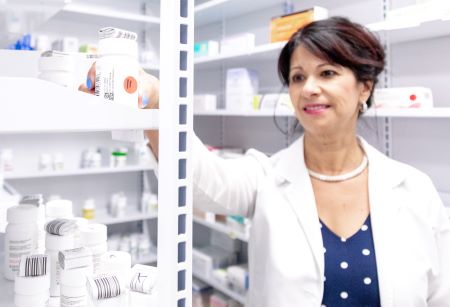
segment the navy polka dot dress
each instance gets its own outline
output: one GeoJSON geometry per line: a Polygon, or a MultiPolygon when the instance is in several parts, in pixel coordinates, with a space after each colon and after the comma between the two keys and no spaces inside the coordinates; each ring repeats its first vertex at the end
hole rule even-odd
{"type": "Polygon", "coordinates": [[[323,297],[322,306],[333,307],[355,306],[362,307],[380,307],[380,300],[376,260],[371,227],[370,214],[359,231],[348,239],[341,238],[328,229],[326,225],[320,221],[323,240],[324,244],[325,268],[324,296],[323,297]]]}

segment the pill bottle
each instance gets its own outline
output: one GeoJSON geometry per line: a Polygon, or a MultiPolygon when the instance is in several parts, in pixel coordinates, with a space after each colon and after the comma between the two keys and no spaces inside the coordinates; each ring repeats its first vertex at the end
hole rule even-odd
{"type": "Polygon", "coordinates": [[[93,266],[94,274],[98,273],[100,269],[101,259],[102,255],[107,252],[107,229],[106,225],[93,223],[95,224],[89,224],[81,229],[81,245],[91,250],[93,257],[93,266]]]}
{"type": "Polygon", "coordinates": [[[46,220],[45,208],[42,194],[35,194],[31,195],[27,195],[22,198],[19,203],[21,205],[32,205],[36,207],[38,211],[37,222],[38,231],[37,235],[36,250],[37,253],[44,253],[45,249],[45,231],[44,227],[46,220]]]}
{"type": "Polygon", "coordinates": [[[86,285],[87,281],[87,278],[92,276],[93,272],[92,261],[90,265],[85,267],[81,267],[70,269],[62,269],[61,271],[60,294],[61,292],[60,301],[60,307],[83,307],[87,306],[87,289],[86,285]]]}
{"type": "Polygon", "coordinates": [[[69,54],[65,53],[56,51],[46,51],[41,54],[39,61],[39,69],[40,73],[38,77],[41,79],[48,81],[70,88],[74,88],[74,77],[73,79],[74,62],[73,58],[69,54]]]}
{"type": "Polygon", "coordinates": [[[96,95],[113,102],[136,108],[138,107],[138,77],[139,69],[137,57],[138,52],[137,41],[137,34],[132,32],[110,27],[107,27],[99,30],[99,57],[96,63],[96,76],[95,91],[96,95]]]}
{"type": "MultiPolygon", "coordinates": [[[[96,63],[96,71],[95,94],[100,97],[109,101],[133,108],[138,108],[138,78],[139,74],[138,53],[137,34],[129,31],[111,27],[107,27],[99,30],[99,42],[98,47],[99,57],[96,63]]],[[[144,135],[142,130],[133,130],[129,131],[113,131],[112,136],[114,140],[135,141],[144,141],[144,135]]]]}
{"type": "Polygon", "coordinates": [[[8,224],[6,228],[5,237],[5,250],[4,275],[7,280],[14,280],[14,276],[18,273],[21,255],[30,255],[35,252],[37,243],[38,229],[37,223],[38,213],[37,207],[30,205],[21,205],[8,208],[7,213],[7,220],[8,224]]]}
{"type": "Polygon", "coordinates": [[[95,203],[94,199],[90,198],[85,201],[83,206],[82,213],[83,218],[88,219],[86,220],[91,220],[95,218],[95,203]]]}
{"type": "Polygon", "coordinates": [[[49,221],[60,218],[72,218],[73,216],[72,206],[73,206],[71,201],[69,200],[60,199],[56,199],[54,200],[48,201],[46,204],[46,220],[49,221]]]}
{"type": "Polygon", "coordinates": [[[50,262],[50,296],[55,297],[60,297],[60,268],[58,255],[60,251],[74,248],[74,234],[70,233],[65,235],[58,235],[46,233],[46,252],[49,256],[50,262]]]}
{"type": "Polygon", "coordinates": [[[101,259],[101,263],[99,273],[110,273],[114,272],[126,281],[129,276],[131,267],[131,257],[130,253],[122,251],[109,251],[102,255],[101,259]]]}
{"type": "Polygon", "coordinates": [[[49,306],[49,299],[50,277],[48,273],[40,276],[30,276],[26,277],[22,276],[15,276],[14,293],[14,303],[16,307],[20,307],[49,306]]]}

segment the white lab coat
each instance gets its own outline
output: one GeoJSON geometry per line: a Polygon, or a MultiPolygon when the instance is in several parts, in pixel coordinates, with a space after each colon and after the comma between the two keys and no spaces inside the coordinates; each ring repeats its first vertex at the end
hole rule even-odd
{"type": "MultiPolygon", "coordinates": [[[[223,160],[208,152],[196,137],[193,142],[194,184],[194,206],[217,213],[242,215],[253,219],[249,244],[249,265],[250,283],[248,307],[317,307],[321,305],[324,280],[324,259],[322,238],[312,185],[304,163],[303,146],[303,136],[289,147],[269,158],[256,150],[249,150],[243,159],[223,160]]],[[[450,307],[450,222],[436,190],[428,176],[412,167],[390,159],[365,142],[360,140],[369,160],[369,195],[372,229],[376,255],[381,302],[382,307],[450,307]]]]}

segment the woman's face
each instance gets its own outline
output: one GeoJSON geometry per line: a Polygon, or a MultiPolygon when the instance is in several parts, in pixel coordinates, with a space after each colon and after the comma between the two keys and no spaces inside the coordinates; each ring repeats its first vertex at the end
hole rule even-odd
{"type": "Polygon", "coordinates": [[[365,84],[357,81],[354,74],[349,68],[325,61],[317,57],[300,45],[293,53],[291,58],[289,78],[289,94],[295,110],[297,118],[307,133],[318,134],[347,133],[353,133],[356,128],[356,123],[361,102],[366,102],[370,94],[371,84],[365,84]]]}

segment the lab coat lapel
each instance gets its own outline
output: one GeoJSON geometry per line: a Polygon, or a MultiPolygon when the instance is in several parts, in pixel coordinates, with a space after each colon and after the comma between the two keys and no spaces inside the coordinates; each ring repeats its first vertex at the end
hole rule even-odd
{"type": "Polygon", "coordinates": [[[397,195],[394,190],[404,179],[404,175],[398,165],[362,140],[362,144],[368,157],[369,163],[369,199],[370,205],[372,230],[376,256],[378,277],[380,292],[381,307],[394,307],[394,272],[395,270],[393,262],[394,258],[392,252],[395,250],[394,245],[394,236],[397,218],[401,204],[396,197],[397,195]]]}
{"type": "Polygon", "coordinates": [[[319,221],[312,184],[304,162],[303,136],[298,141],[294,142],[285,152],[279,162],[277,170],[282,177],[287,180],[284,194],[298,221],[307,239],[310,248],[314,256],[316,264],[316,268],[323,284],[324,267],[323,244],[319,221]]]}

